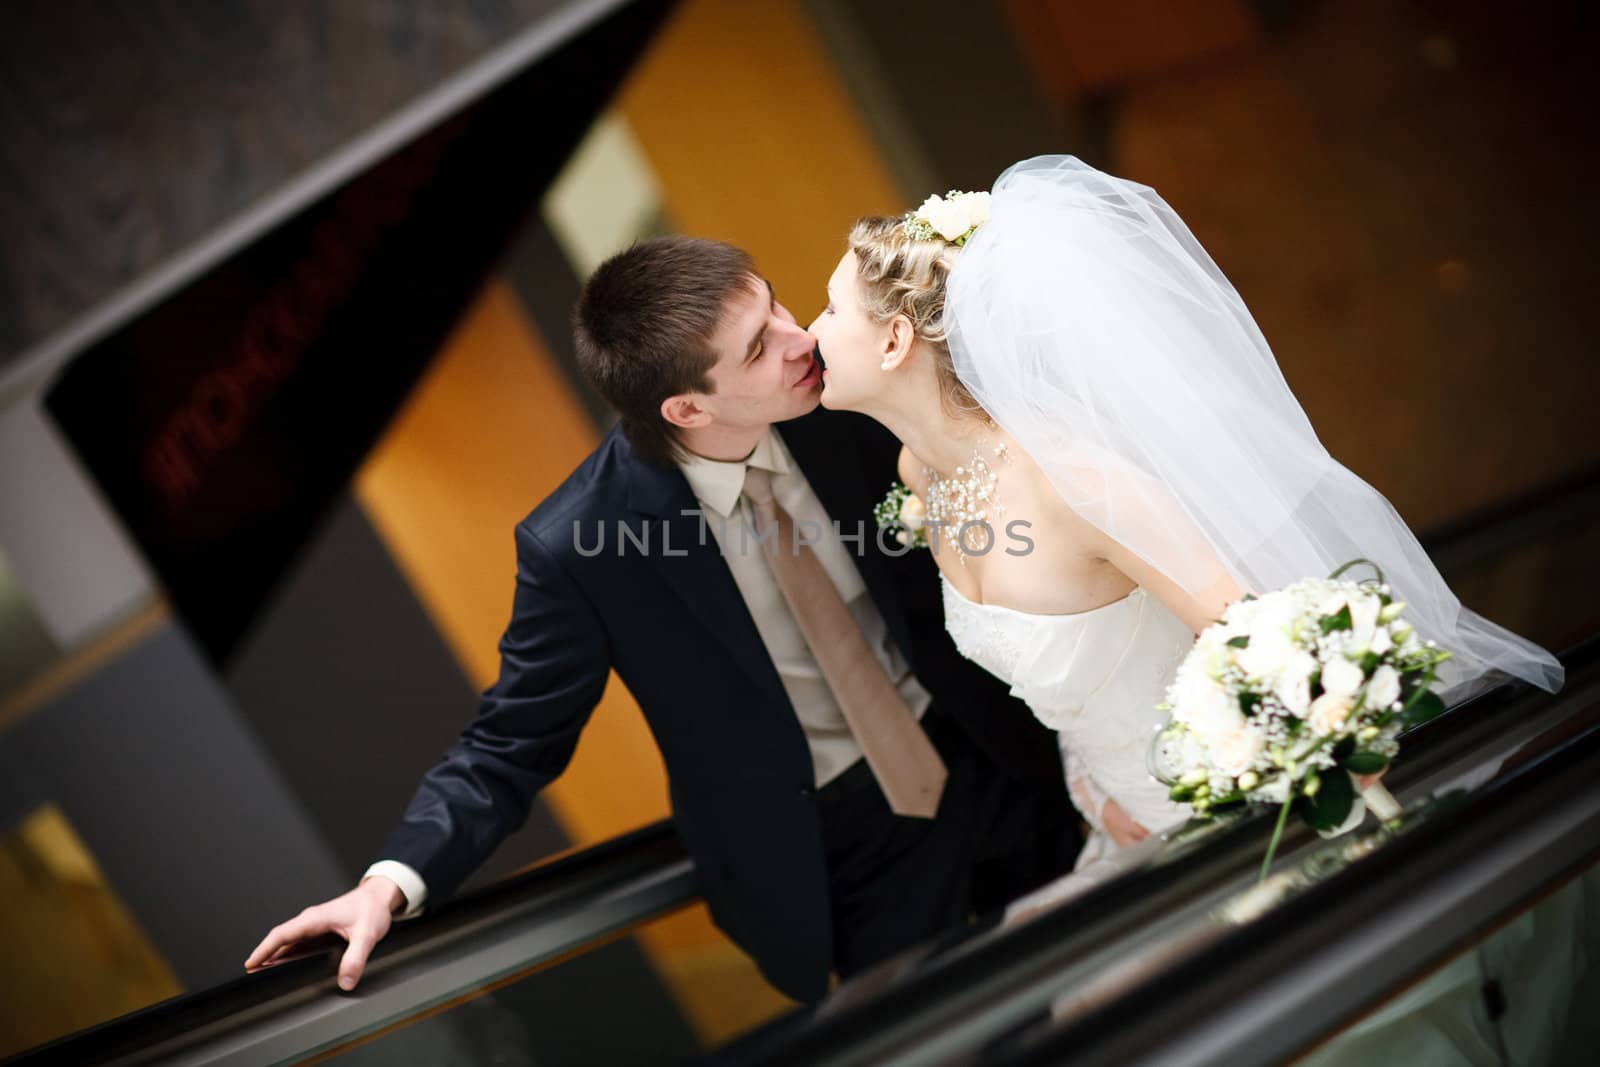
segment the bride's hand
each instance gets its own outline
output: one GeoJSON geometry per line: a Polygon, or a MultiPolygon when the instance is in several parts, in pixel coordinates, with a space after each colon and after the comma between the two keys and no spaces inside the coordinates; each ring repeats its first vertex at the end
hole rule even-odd
{"type": "Polygon", "coordinates": [[[1380,781],[1387,772],[1388,768],[1386,766],[1383,770],[1369,775],[1358,775],[1354,776],[1356,787],[1358,792],[1365,792],[1373,785],[1380,781]]]}
{"type": "Polygon", "coordinates": [[[1149,836],[1149,831],[1137,822],[1113,799],[1108,798],[1102,807],[1101,819],[1106,832],[1118,846],[1126,846],[1137,842],[1149,836]]]}

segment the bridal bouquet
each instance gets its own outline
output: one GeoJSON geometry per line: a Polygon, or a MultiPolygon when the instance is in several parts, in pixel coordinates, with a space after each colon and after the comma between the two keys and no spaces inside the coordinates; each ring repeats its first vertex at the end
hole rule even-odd
{"type": "MultiPolygon", "coordinates": [[[[1400,729],[1431,719],[1445,709],[1433,686],[1437,666],[1451,655],[1420,638],[1402,618],[1405,605],[1392,599],[1383,581],[1360,583],[1337,580],[1347,565],[1329,579],[1309,579],[1260,597],[1246,596],[1203,632],[1178,669],[1168,694],[1169,724],[1158,733],[1152,759],[1173,800],[1187,803],[1203,819],[1228,806],[1254,802],[1277,802],[1282,808],[1262,871],[1267,872],[1291,806],[1316,830],[1339,828],[1349,816],[1356,796],[1351,777],[1381,773],[1397,753],[1400,729]]],[[[1380,819],[1393,818],[1400,810],[1379,783],[1362,791],[1380,819]]]]}

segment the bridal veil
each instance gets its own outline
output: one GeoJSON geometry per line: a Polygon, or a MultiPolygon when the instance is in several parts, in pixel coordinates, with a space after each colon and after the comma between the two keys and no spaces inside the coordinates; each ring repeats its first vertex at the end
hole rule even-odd
{"type": "Polygon", "coordinates": [[[1058,491],[1079,514],[1190,592],[1198,595],[1218,582],[1220,565],[1239,586],[1261,592],[1330,572],[1357,557],[1377,562],[1419,633],[1455,653],[1440,677],[1451,688],[1500,670],[1552,691],[1562,682],[1562,666],[1544,649],[1462,607],[1408,527],[1385,498],[1328,454],[1289,388],[1269,347],[1239,295],[1170,206],[1149,187],[1107,175],[1068,155],[1026,159],[1005,171],[991,190],[991,218],[969,238],[949,279],[944,321],[957,374],[980,405],[1041,465],[1058,491]]]}

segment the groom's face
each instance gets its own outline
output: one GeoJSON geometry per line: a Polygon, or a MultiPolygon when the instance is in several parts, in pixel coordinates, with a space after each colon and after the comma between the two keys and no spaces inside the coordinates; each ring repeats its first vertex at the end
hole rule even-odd
{"type": "Polygon", "coordinates": [[[784,306],[777,301],[769,282],[752,276],[750,286],[730,299],[710,343],[717,360],[708,375],[714,387],[713,392],[695,395],[695,402],[721,426],[732,429],[757,428],[805,415],[816,407],[821,390],[821,373],[813,358],[815,341],[784,306]]]}

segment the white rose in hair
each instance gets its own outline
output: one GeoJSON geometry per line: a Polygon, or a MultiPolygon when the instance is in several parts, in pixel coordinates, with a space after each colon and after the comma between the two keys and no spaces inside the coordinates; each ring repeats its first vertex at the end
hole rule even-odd
{"type": "Polygon", "coordinates": [[[1401,694],[1400,676],[1394,667],[1386,664],[1377,668],[1369,685],[1367,693],[1367,704],[1374,709],[1383,709],[1397,701],[1401,694]]]}
{"type": "Polygon", "coordinates": [[[970,227],[967,218],[967,213],[958,200],[944,200],[936,196],[925,203],[920,213],[933,229],[948,241],[952,241],[964,234],[970,227]]]}
{"type": "Polygon", "coordinates": [[[1344,699],[1351,697],[1360,687],[1365,679],[1359,666],[1341,657],[1335,657],[1323,667],[1321,681],[1325,694],[1344,699]]]}
{"type": "Polygon", "coordinates": [[[991,217],[990,196],[989,192],[973,192],[961,198],[968,215],[969,229],[983,224],[989,221],[991,217]]]}

